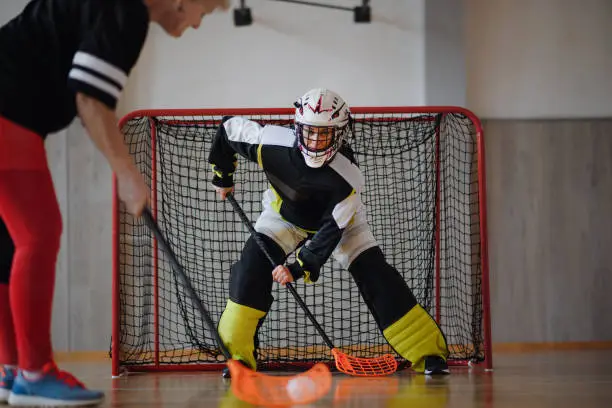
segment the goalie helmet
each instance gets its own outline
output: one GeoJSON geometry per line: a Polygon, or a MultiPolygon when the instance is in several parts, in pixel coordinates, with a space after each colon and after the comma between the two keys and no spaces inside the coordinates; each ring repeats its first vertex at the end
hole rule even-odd
{"type": "Polygon", "coordinates": [[[329,162],[341,147],[350,130],[351,116],[349,107],[345,100],[334,92],[326,89],[317,88],[309,91],[294,103],[295,109],[295,125],[298,147],[304,157],[306,163],[309,167],[318,168],[329,162]]]}

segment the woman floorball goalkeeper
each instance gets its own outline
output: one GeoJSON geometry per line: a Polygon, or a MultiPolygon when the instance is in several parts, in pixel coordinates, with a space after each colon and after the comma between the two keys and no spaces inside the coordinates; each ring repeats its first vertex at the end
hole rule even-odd
{"type": "Polygon", "coordinates": [[[117,126],[115,107],[129,75],[139,56],[151,22],[157,23],[169,35],[179,38],[188,27],[198,28],[203,16],[220,6],[228,8],[228,0],[30,0],[20,14],[0,28],[0,401],[15,406],[91,405],[102,401],[103,392],[89,390],[70,374],[59,370],[53,360],[51,336],[51,323],[56,264],[62,230],[61,214],[48,165],[44,143],[47,135],[65,129],[78,115],[94,143],[106,158],[118,181],[119,196],[131,214],[138,216],[147,205],[149,189],[132,159],[117,126]]]}
{"type": "Polygon", "coordinates": [[[256,369],[256,334],[274,300],[271,294],[273,280],[283,284],[302,278],[307,283],[317,282],[321,266],[332,256],[351,274],[383,335],[396,352],[409,361],[415,371],[427,374],[449,373],[446,360],[449,353],[444,335],[429,314],[420,306],[404,280],[395,268],[388,264],[366,221],[365,209],[360,197],[364,181],[346,139],[352,127],[349,105],[338,95],[327,89],[312,89],[295,103],[295,129],[271,125],[264,126],[242,117],[224,117],[213,141],[208,161],[212,166],[214,174],[212,183],[222,199],[234,189],[233,175],[237,166],[237,154],[257,163],[264,171],[270,186],[263,194],[263,210],[254,227],[278,266],[273,268],[252,237],[247,240],[239,260],[231,267],[229,297],[218,326],[219,334],[234,358],[256,369]],[[284,260],[297,249],[296,261],[285,268],[284,260]]]}

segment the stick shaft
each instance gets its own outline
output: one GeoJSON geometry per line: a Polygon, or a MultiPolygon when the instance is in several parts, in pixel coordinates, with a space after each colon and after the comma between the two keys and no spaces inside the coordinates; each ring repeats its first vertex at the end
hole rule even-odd
{"type": "Polygon", "coordinates": [[[183,268],[161,231],[157,223],[153,217],[149,209],[145,209],[143,216],[145,222],[156,238],[159,244],[166,253],[175,272],[183,282],[184,287],[192,301],[196,306],[209,329],[213,334],[223,354],[228,360],[231,359],[231,355],[223,343],[209,314],[202,301],[193,287],[192,283],[185,273],[183,268]]]}
{"type": "MultiPolygon", "coordinates": [[[[277,265],[267,250],[263,241],[259,236],[248,218],[240,206],[234,198],[233,194],[230,193],[226,196],[230,203],[245,225],[261,250],[271,263],[273,268],[277,266],[277,265]]],[[[325,342],[331,349],[335,348],[331,340],[326,334],[309,309],[297,292],[293,285],[287,282],[286,286],[302,309],[313,324],[318,332],[325,342]]]]}

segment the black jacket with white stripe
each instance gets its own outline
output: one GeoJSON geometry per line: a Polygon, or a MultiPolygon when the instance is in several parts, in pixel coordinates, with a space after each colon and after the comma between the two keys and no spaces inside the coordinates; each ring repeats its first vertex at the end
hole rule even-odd
{"type": "Polygon", "coordinates": [[[49,133],[58,131],[66,127],[77,116],[76,93],[80,92],[95,98],[114,110],[129,74],[139,56],[149,28],[149,13],[142,0],[31,0],[19,15],[0,28],[0,115],[45,137],[49,133]]]}
{"type": "Polygon", "coordinates": [[[362,205],[360,194],[364,183],[363,176],[354,159],[352,151],[346,143],[329,163],[320,168],[311,168],[307,166],[303,157],[297,146],[297,138],[293,129],[272,125],[262,126],[256,122],[242,117],[226,117],[218,130],[212,145],[208,160],[214,171],[213,184],[220,187],[233,187],[233,174],[237,165],[236,153],[251,161],[258,163],[265,173],[269,182],[277,197],[276,209],[284,219],[313,235],[311,240],[298,251],[297,256],[298,263],[290,266],[291,271],[295,278],[302,277],[306,271],[305,280],[316,281],[320,270],[340,241],[344,230],[362,205]]]}

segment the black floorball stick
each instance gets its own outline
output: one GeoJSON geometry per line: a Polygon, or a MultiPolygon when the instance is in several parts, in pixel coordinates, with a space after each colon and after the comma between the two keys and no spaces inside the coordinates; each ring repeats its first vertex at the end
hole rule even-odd
{"type": "Polygon", "coordinates": [[[192,283],[185,273],[183,268],[161,231],[157,223],[147,207],[142,215],[148,228],[152,231],[159,244],[168,257],[175,274],[179,276],[187,292],[193,303],[197,308],[209,329],[213,334],[216,341],[222,353],[227,360],[231,360],[231,355],[223,343],[219,335],[215,325],[201,299],[193,287],[192,283]]]}

